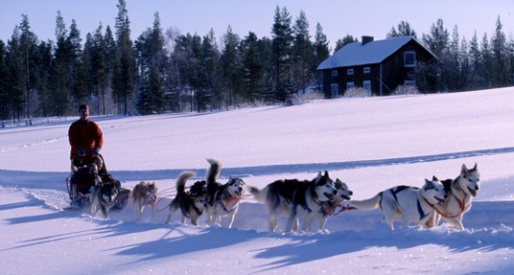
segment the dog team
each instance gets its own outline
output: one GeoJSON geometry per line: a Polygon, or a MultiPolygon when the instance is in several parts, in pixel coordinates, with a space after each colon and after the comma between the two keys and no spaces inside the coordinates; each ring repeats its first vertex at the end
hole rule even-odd
{"type": "MultiPolygon", "coordinates": [[[[169,205],[169,210],[165,224],[169,224],[173,214],[179,210],[184,224],[188,218],[193,225],[198,225],[198,219],[205,213],[208,226],[220,224],[222,217],[227,217],[227,227],[231,227],[246,190],[259,202],[263,203],[269,212],[268,221],[268,231],[276,232],[279,216],[287,217],[284,232],[298,231],[301,219],[303,232],[309,232],[316,221],[318,230],[323,230],[326,222],[329,217],[345,210],[373,210],[379,208],[382,213],[384,221],[394,231],[393,221],[401,221],[402,226],[413,224],[428,228],[438,225],[442,218],[449,226],[461,230],[465,229],[462,223],[463,215],[470,210],[472,201],[480,187],[480,175],[476,164],[470,170],[463,164],[459,175],[454,179],[438,180],[435,176],[430,180],[426,179],[421,188],[401,185],[380,192],[373,197],[365,200],[350,200],[353,193],[345,183],[338,179],[332,180],[327,171],[321,172],[312,180],[285,179],[273,182],[261,189],[246,185],[242,179],[230,177],[225,184],[218,182],[221,166],[220,162],[214,159],[208,159],[209,167],[206,174],[206,179],[194,182],[190,187],[186,188],[187,181],[195,176],[194,172],[187,171],[180,174],[176,181],[176,195],[169,205]]],[[[137,218],[139,220],[144,207],[151,206],[155,213],[158,187],[153,183],[141,182],[135,186],[131,193],[137,218]]],[[[92,213],[95,206],[93,202],[99,196],[93,196],[91,200],[92,213]]],[[[101,209],[105,217],[110,209],[101,209]]]]}

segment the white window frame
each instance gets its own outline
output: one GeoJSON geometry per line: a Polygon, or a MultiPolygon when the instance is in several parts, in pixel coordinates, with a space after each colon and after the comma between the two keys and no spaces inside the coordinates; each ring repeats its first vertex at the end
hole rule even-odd
{"type": "Polygon", "coordinates": [[[364,67],[363,70],[364,75],[365,74],[369,74],[371,70],[370,67],[364,67]]]}
{"type": "Polygon", "coordinates": [[[404,53],[404,67],[415,67],[416,65],[416,52],[414,51],[407,51],[405,52],[404,53]],[[412,59],[412,63],[411,63],[407,61],[411,59],[412,59]],[[411,57],[407,58],[409,57],[407,56],[413,56],[411,57]]]}
{"type": "Polygon", "coordinates": [[[364,80],[363,83],[363,87],[362,85],[363,89],[364,89],[370,92],[371,92],[371,81],[369,80],[364,80]]]}
{"type": "Polygon", "coordinates": [[[355,88],[355,86],[354,82],[347,82],[346,85],[346,89],[348,90],[354,88],[355,88]]]}
{"type": "Polygon", "coordinates": [[[337,77],[338,75],[338,70],[332,70],[331,73],[332,78],[333,77],[337,77]]]}
{"type": "Polygon", "coordinates": [[[416,86],[416,80],[405,80],[404,83],[404,85],[409,86],[417,87],[416,86]]]}
{"type": "Polygon", "coordinates": [[[331,98],[334,98],[339,97],[340,93],[339,95],[339,84],[337,83],[331,83],[331,98]]]}
{"type": "Polygon", "coordinates": [[[351,69],[347,69],[347,75],[354,75],[354,70],[352,67],[351,69]]]}

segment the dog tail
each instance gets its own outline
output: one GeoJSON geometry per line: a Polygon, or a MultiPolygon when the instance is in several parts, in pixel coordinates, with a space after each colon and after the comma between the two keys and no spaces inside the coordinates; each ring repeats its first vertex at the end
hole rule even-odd
{"type": "Polygon", "coordinates": [[[196,175],[194,172],[188,171],[184,171],[186,172],[182,172],[177,179],[176,184],[177,194],[184,194],[185,192],[185,185],[188,179],[195,176],[196,175]]]}
{"type": "Polygon", "coordinates": [[[258,188],[253,186],[249,186],[248,191],[254,196],[255,200],[259,201],[260,202],[264,202],[266,198],[267,190],[267,188],[261,190],[258,188]]]}
{"type": "Polygon", "coordinates": [[[348,207],[354,207],[360,210],[373,210],[379,207],[379,205],[382,199],[382,192],[379,193],[370,199],[362,200],[350,200],[348,204],[348,207]]]}
{"type": "Polygon", "coordinates": [[[209,162],[210,166],[207,171],[207,186],[216,182],[219,175],[221,169],[221,165],[219,161],[211,158],[206,160],[209,162]]]}

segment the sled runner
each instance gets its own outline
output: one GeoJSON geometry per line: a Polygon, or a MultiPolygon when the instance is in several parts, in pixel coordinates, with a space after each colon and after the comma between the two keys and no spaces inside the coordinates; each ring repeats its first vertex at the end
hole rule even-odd
{"type": "Polygon", "coordinates": [[[100,161],[100,170],[96,161],[83,162],[71,161],[71,172],[70,176],[66,178],[66,185],[70,201],[70,205],[69,209],[89,207],[90,205],[90,201],[89,196],[96,185],[100,182],[110,184],[114,184],[118,191],[118,195],[113,209],[123,209],[127,204],[130,192],[130,189],[122,188],[120,181],[113,178],[111,174],[108,173],[102,156],[98,155],[96,159],[100,161]]]}

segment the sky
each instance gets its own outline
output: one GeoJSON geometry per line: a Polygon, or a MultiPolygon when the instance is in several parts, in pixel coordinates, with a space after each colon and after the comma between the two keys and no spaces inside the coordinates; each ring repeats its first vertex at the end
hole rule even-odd
{"type": "MultiPolygon", "coordinates": [[[[136,221],[131,196],[124,210],[111,212],[107,221],[98,215],[91,216],[88,206],[82,211],[62,211],[69,203],[65,180],[70,173],[68,128],[74,117],[65,121],[55,118],[36,118],[32,126],[6,124],[0,131],[0,248],[1,274],[257,274],[499,274],[514,274],[514,123],[514,86],[500,89],[456,93],[301,101],[292,106],[265,106],[206,113],[171,113],[147,116],[91,116],[102,127],[104,142],[102,152],[110,173],[126,188],[132,189],[140,181],[154,182],[159,188],[157,209],[155,213],[146,208],[140,221],[136,221]],[[313,179],[319,171],[327,170],[332,179],[340,178],[353,192],[352,200],[372,198],[379,192],[398,185],[422,186],[426,178],[455,179],[464,163],[469,169],[476,164],[480,174],[480,187],[469,212],[464,215],[462,231],[449,228],[443,223],[430,229],[422,229],[416,226],[401,227],[398,221],[393,232],[383,221],[380,210],[367,211],[361,210],[346,211],[329,218],[324,231],[308,233],[267,233],[267,208],[249,196],[243,196],[231,230],[226,227],[227,218],[222,219],[222,227],[206,225],[205,214],[200,217],[198,227],[180,224],[180,212],[175,212],[169,225],[165,225],[168,204],[176,193],[175,180],[182,171],[194,171],[198,174],[187,182],[187,186],[205,178],[206,158],[216,158],[221,162],[220,183],[226,183],[230,176],[243,178],[247,186],[262,188],[278,179],[313,179]]],[[[286,217],[280,217],[278,229],[284,230],[286,217]]]]}
{"type": "MultiPolygon", "coordinates": [[[[514,36],[514,3],[510,0],[493,0],[489,1],[473,0],[433,0],[429,1],[397,0],[386,1],[380,0],[347,1],[335,0],[316,1],[298,0],[275,1],[271,0],[222,0],[218,1],[206,0],[187,1],[183,0],[149,0],[145,1],[127,0],[127,8],[131,25],[133,40],[153,24],[155,12],[159,12],[162,29],[175,28],[182,34],[195,33],[204,37],[212,28],[220,42],[229,25],[243,39],[251,30],[259,37],[271,37],[271,30],[276,7],[286,7],[294,21],[304,10],[310,25],[310,33],[314,35],[316,24],[320,22],[332,48],[335,42],[348,34],[358,38],[364,35],[372,35],[376,40],[384,39],[392,27],[397,25],[402,21],[407,21],[420,37],[429,32],[432,25],[439,19],[443,19],[444,25],[451,33],[456,24],[460,35],[470,41],[476,30],[479,40],[486,32],[491,38],[499,15],[503,25],[503,29],[508,39],[514,36]]],[[[21,22],[22,14],[28,15],[31,28],[40,40],[55,39],[56,12],[60,10],[68,29],[74,18],[83,37],[89,32],[93,33],[101,23],[104,27],[108,24],[113,29],[118,10],[116,6],[119,1],[111,0],[0,0],[0,39],[6,42],[12,35],[14,27],[21,22]]]]}

